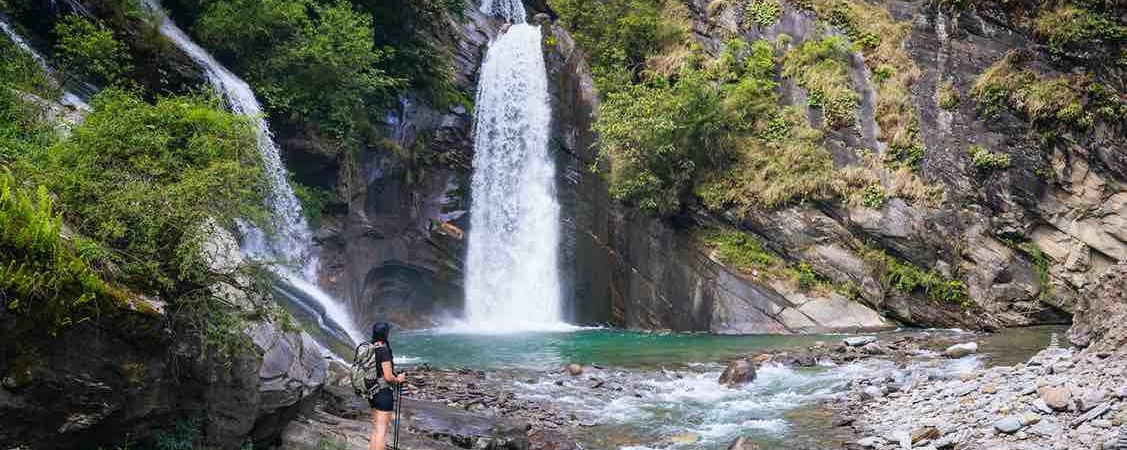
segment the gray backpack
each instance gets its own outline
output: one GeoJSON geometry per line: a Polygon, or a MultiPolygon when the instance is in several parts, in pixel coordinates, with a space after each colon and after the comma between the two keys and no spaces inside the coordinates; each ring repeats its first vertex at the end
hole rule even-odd
{"type": "Polygon", "coordinates": [[[367,342],[359,345],[356,349],[350,372],[350,380],[355,393],[363,398],[367,398],[385,386],[386,382],[383,378],[379,376],[379,368],[376,361],[376,349],[378,344],[367,342]],[[377,380],[375,386],[368,386],[368,380],[377,380]]]}

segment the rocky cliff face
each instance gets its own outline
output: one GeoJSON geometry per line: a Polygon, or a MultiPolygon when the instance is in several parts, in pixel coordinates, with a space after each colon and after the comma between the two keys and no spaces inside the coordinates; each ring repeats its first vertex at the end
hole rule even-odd
{"type": "MultiPolygon", "coordinates": [[[[550,25],[545,43],[554,113],[552,144],[559,170],[558,193],[563,210],[564,239],[561,264],[571,320],[583,323],[611,323],[645,329],[705,330],[724,333],[773,332],[789,333],[883,328],[896,324],[982,328],[1068,321],[1079,291],[1127,254],[1122,216],[1124,161],[1121,126],[1099,120],[1086,129],[1057,130],[1052,140],[1027,117],[1005,108],[991,116],[973,94],[975,83],[1013,49],[1029,49],[1023,63],[1043,79],[1068,75],[1068,65],[1050,56],[1016,17],[988,4],[956,10],[931,2],[890,2],[876,5],[908,29],[899,47],[913,68],[905,90],[921,149],[916,177],[942,193],[941,200],[929,203],[893,197],[874,206],[804,203],[773,210],[715,211],[696,203],[674,220],[650,218],[610,199],[603,178],[589,169],[597,157],[591,125],[599,100],[582,53],[563,29],[550,25]],[[830,283],[851,288],[841,293],[809,291],[739,270],[693,237],[693,231],[705,226],[731,227],[756,238],[790,265],[805,265],[830,283]],[[937,299],[922,289],[899,290],[888,274],[889,260],[963,285],[973,306],[937,299]],[[1007,170],[987,171],[975,165],[967,150],[977,145],[1012,160],[1007,170]]],[[[317,233],[323,252],[323,284],[348,301],[364,323],[383,316],[407,326],[429,326],[461,312],[465,228],[468,224],[472,113],[461,105],[437,110],[423,96],[407,93],[388,116],[382,133],[388,145],[364,150],[354,161],[319,153],[302,138],[282,139],[298,177],[322,177],[343,199],[317,233]]],[[[777,40],[786,34],[789,47],[843,31],[800,5],[782,1],[778,20],[768,26],[747,26],[745,6],[714,6],[700,0],[689,2],[693,40],[715,55],[729,38],[777,40]]],[[[853,90],[859,95],[855,122],[839,129],[825,126],[819,108],[807,107],[807,116],[828,135],[825,144],[839,166],[863,163],[866,153],[887,157],[891,131],[882,129],[882,90],[863,54],[856,52],[848,68],[853,90]]],[[[459,88],[474,93],[477,71],[486,46],[501,25],[467,3],[463,20],[449,18],[448,35],[435,37],[453,57],[459,88]]],[[[791,104],[805,104],[809,93],[790,79],[780,79],[780,95],[791,104]]],[[[908,181],[887,170],[879,182],[892,191],[908,181]]],[[[1116,86],[1115,77],[1092,67],[1096,80],[1116,86]]]]}
{"type": "MultiPolygon", "coordinates": [[[[1101,68],[1076,67],[1053,58],[1015,18],[986,4],[955,12],[930,1],[879,3],[910,30],[902,45],[919,72],[910,85],[910,107],[916,111],[923,153],[917,174],[926,182],[941,187],[945,198],[932,206],[894,198],[874,207],[805,203],[776,210],[710,211],[698,204],[674,220],[658,221],[606,200],[601,180],[585,175],[579,184],[592,213],[578,234],[597,243],[586,264],[595,272],[579,283],[597,303],[608,299],[616,322],[629,327],[724,332],[805,332],[889,326],[893,320],[909,325],[984,328],[1067,321],[1075,306],[1078,291],[1090,285],[1127,251],[1121,207],[1124,195],[1122,126],[1098,121],[1085,130],[1062,130],[1050,141],[1026,118],[1008,109],[990,117],[971,94],[977,81],[1013,49],[1029,49],[1027,66],[1036,68],[1039,79],[1067,76],[1068,67],[1116,87],[1117,77],[1101,75],[1101,68]],[[859,287],[852,298],[805,293],[725,266],[691,237],[691,230],[720,223],[754,236],[793,264],[806,264],[831,281],[859,287]],[[935,300],[920,290],[901,292],[887,279],[887,259],[871,257],[873,247],[922,271],[964,282],[974,307],[935,300]],[[1013,162],[1007,171],[988,173],[975,166],[966,149],[976,145],[1007,155],[1013,162]],[[955,106],[938,104],[950,91],[960,99],[955,106]]],[[[845,33],[805,9],[784,1],[778,20],[768,26],[747,27],[743,6],[726,3],[691,1],[693,39],[715,56],[729,38],[778,40],[785,33],[789,48],[820,36],[845,33]]],[[[860,53],[854,53],[849,69],[854,90],[860,94],[856,123],[837,130],[826,127],[828,148],[839,166],[861,162],[867,149],[882,158],[889,150],[877,113],[879,88],[860,53]]],[[[802,105],[807,91],[783,78],[781,97],[802,105]]],[[[807,106],[808,117],[817,125],[821,111],[807,106]]],[[[900,183],[887,173],[883,185],[900,183]]]]}
{"type": "MultiPolygon", "coordinates": [[[[118,445],[124,442],[149,440],[159,430],[170,433],[177,425],[202,436],[201,445],[227,449],[239,448],[247,441],[272,442],[280,437],[284,425],[306,406],[324,383],[327,367],[318,345],[307,335],[260,313],[270,307],[227,284],[214,285],[214,294],[235,307],[223,314],[259,317],[229,330],[228,342],[219,342],[215,330],[203,331],[168,309],[158,300],[135,298],[130,306],[102,313],[99,317],[66,329],[55,336],[30,337],[20,331],[21,319],[3,307],[0,311],[0,446],[9,448],[59,449],[118,445]]],[[[216,227],[205,249],[216,272],[229,272],[243,263],[234,237],[216,227]]]]}

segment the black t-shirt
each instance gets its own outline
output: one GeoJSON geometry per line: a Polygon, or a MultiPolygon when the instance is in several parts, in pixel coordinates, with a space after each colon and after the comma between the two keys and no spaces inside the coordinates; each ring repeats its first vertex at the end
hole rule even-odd
{"type": "Polygon", "coordinates": [[[392,362],[392,369],[394,374],[394,367],[393,354],[389,346],[385,345],[376,345],[374,351],[377,370],[376,371],[378,377],[382,379],[384,377],[383,370],[383,362],[392,362]]]}

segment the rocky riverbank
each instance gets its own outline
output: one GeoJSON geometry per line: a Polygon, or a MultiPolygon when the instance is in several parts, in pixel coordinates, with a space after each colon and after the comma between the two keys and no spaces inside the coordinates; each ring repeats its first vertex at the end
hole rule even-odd
{"type": "Polygon", "coordinates": [[[923,448],[928,449],[958,448],[963,449],[1108,449],[1127,448],[1127,435],[1123,431],[1127,421],[1127,386],[1123,378],[1127,365],[1122,359],[1111,358],[1109,353],[1079,352],[1052,345],[1025,363],[981,370],[972,368],[945,376],[923,365],[910,366],[890,376],[855,382],[853,392],[841,400],[842,410],[856,415],[851,425],[861,438],[846,448],[897,449],[923,448]]]}
{"type": "MultiPolygon", "coordinates": [[[[441,450],[457,448],[523,450],[571,450],[579,448],[569,436],[576,420],[548,402],[539,402],[517,399],[515,394],[486,378],[484,372],[466,369],[438,370],[424,366],[411,371],[409,384],[404,389],[403,398],[400,448],[406,450],[441,450]]],[[[320,399],[313,409],[292,422],[283,433],[281,448],[288,450],[365,449],[371,432],[370,410],[367,404],[353,394],[347,380],[347,369],[334,363],[320,399]]]]}
{"type": "Polygon", "coordinates": [[[961,363],[974,357],[957,355],[945,364],[929,364],[923,361],[910,362],[889,373],[854,382],[851,393],[829,405],[841,414],[840,423],[851,427],[859,437],[845,448],[886,450],[897,449],[1052,449],[1056,450],[1089,449],[1106,450],[1127,448],[1127,349],[1122,325],[1127,317],[1127,265],[1118,265],[1101,278],[1099,286],[1085,293],[1069,336],[1074,344],[1088,346],[1083,349],[1066,347],[1055,335],[1050,345],[1026,362],[984,369],[961,363]]]}

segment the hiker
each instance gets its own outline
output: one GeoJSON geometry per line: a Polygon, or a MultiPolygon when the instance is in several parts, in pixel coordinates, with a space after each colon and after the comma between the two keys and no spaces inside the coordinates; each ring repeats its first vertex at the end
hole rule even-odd
{"type": "Polygon", "coordinates": [[[388,430],[395,408],[395,389],[405,382],[407,376],[402,373],[396,375],[394,368],[393,354],[388,341],[391,325],[385,322],[376,322],[372,327],[372,340],[361,344],[357,348],[352,370],[352,384],[357,393],[366,398],[372,410],[373,432],[368,446],[369,450],[386,450],[388,430]]]}

